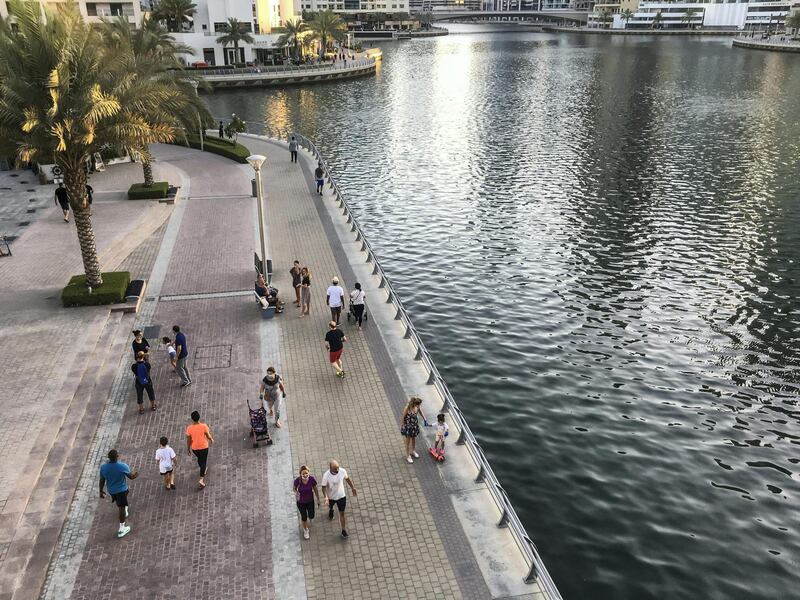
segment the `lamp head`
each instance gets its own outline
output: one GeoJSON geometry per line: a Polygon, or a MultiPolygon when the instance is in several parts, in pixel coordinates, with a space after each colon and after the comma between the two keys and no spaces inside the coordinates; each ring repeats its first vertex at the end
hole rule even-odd
{"type": "Polygon", "coordinates": [[[265,162],[266,158],[265,156],[261,155],[254,154],[247,157],[247,160],[250,165],[255,171],[259,171],[263,163],[265,162]]]}

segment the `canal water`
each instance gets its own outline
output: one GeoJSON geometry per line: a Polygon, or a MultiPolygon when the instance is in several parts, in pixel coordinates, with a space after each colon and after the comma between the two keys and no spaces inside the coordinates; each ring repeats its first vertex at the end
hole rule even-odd
{"type": "Polygon", "coordinates": [[[465,24],[444,38],[385,44],[383,64],[376,78],[292,89],[219,92],[209,98],[214,115],[236,113],[281,137],[295,129],[315,138],[327,158],[433,355],[566,599],[770,599],[798,597],[800,466],[800,176],[800,56],[730,48],[730,39],[622,37],[555,35],[465,24]]]}

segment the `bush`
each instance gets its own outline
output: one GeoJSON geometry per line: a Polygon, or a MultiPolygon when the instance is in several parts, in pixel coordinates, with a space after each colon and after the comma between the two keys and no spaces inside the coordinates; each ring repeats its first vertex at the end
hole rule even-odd
{"type": "MultiPolygon", "coordinates": [[[[241,144],[231,142],[212,137],[204,137],[204,147],[205,151],[211,152],[225,157],[243,164],[247,163],[247,157],[251,155],[250,150],[241,144]]],[[[200,143],[199,136],[193,135],[187,135],[187,141],[189,146],[195,149],[200,149],[200,143]]]]}
{"type": "Polygon", "coordinates": [[[144,199],[155,199],[166,198],[168,192],[169,186],[168,182],[154,182],[153,186],[147,187],[142,183],[137,183],[130,186],[128,193],[128,198],[133,200],[144,199]]]}
{"type": "Polygon", "coordinates": [[[92,289],[92,294],[87,291],[85,274],[72,277],[62,292],[62,303],[64,307],[104,305],[125,302],[125,293],[130,282],[130,273],[126,271],[102,273],[103,283],[100,287],[92,289]]]}

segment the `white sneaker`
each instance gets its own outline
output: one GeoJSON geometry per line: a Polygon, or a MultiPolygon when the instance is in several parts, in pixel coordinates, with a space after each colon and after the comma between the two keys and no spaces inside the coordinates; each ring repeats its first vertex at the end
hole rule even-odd
{"type": "Polygon", "coordinates": [[[408,455],[406,461],[411,464],[413,463],[413,459],[411,455],[408,455]]]}
{"type": "Polygon", "coordinates": [[[303,536],[306,540],[310,539],[310,533],[308,529],[304,529],[303,532],[303,536]]]}
{"type": "Polygon", "coordinates": [[[410,455],[414,458],[419,458],[419,454],[415,451],[410,455]]]}
{"type": "Polygon", "coordinates": [[[125,525],[125,526],[119,529],[117,535],[118,538],[121,538],[128,534],[131,530],[130,526],[125,525]]]}

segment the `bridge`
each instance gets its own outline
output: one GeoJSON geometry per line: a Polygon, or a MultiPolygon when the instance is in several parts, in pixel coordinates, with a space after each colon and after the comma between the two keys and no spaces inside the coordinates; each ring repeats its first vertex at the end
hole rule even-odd
{"type": "Polygon", "coordinates": [[[522,10],[473,10],[463,9],[439,10],[435,9],[429,13],[431,21],[441,21],[463,19],[476,19],[500,17],[533,18],[556,20],[563,20],[586,23],[588,19],[588,12],[570,9],[522,10]]]}

